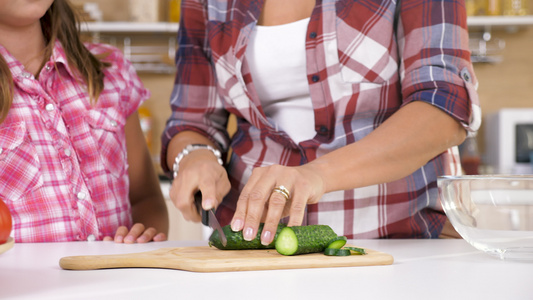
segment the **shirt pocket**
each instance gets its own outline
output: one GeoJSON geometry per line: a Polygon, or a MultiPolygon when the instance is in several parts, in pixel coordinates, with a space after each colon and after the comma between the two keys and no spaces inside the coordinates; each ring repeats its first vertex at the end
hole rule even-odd
{"type": "Polygon", "coordinates": [[[31,142],[26,131],[26,124],[22,122],[0,128],[0,196],[3,200],[12,201],[18,201],[30,192],[42,187],[43,181],[40,163],[35,145],[31,142]]]}
{"type": "Polygon", "coordinates": [[[122,114],[116,108],[106,108],[101,110],[97,109],[90,110],[84,118],[89,125],[91,134],[96,144],[98,155],[101,161],[108,172],[117,178],[123,176],[127,168],[127,156],[125,134],[124,130],[126,121],[122,114]]]}

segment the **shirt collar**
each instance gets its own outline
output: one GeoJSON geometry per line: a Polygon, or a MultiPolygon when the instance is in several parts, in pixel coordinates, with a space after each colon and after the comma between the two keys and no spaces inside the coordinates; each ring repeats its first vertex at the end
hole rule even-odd
{"type": "Polygon", "coordinates": [[[67,56],[63,47],[61,43],[57,40],[56,39],[55,44],[52,53],[48,63],[55,64],[59,70],[62,66],[67,71],[70,76],[74,78],[81,79],[81,74],[76,70],[71,69],[70,65],[69,67],[67,56]]]}
{"type": "MultiPolygon", "coordinates": [[[[80,76],[77,72],[73,72],[68,63],[67,57],[65,53],[64,49],[60,42],[56,39],[54,46],[51,56],[47,63],[48,64],[56,65],[59,70],[62,66],[67,71],[69,75],[75,78],[79,78],[80,76]]],[[[22,63],[15,58],[4,46],[0,45],[0,53],[3,57],[12,73],[13,78],[16,78],[26,73],[27,73],[22,63]]]]}

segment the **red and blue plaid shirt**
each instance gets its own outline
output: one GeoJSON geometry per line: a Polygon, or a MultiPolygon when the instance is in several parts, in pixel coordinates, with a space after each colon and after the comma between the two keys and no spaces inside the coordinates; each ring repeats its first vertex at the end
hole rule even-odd
{"type": "MultiPolygon", "coordinates": [[[[481,114],[475,88],[476,80],[470,58],[464,1],[423,0],[402,0],[395,30],[396,2],[388,0],[367,1],[339,0],[317,0],[307,29],[306,44],[307,76],[315,117],[315,138],[296,144],[284,132],[275,130],[276,124],[264,115],[245,56],[248,38],[257,22],[263,4],[262,0],[182,0],[182,19],[178,35],[177,74],[171,101],[172,113],[163,136],[162,158],[166,157],[166,147],[170,139],[180,131],[193,130],[204,134],[225,150],[232,148],[233,153],[227,168],[233,188],[217,211],[222,223],[227,224],[231,219],[239,192],[255,167],[277,164],[293,166],[304,164],[334,150],[362,139],[408,102],[424,101],[441,109],[462,123],[468,131],[476,131],[480,125],[481,114]],[[237,117],[237,133],[230,139],[225,129],[230,112],[237,117]]],[[[418,238],[438,237],[445,220],[438,197],[437,176],[444,174],[456,174],[461,171],[456,147],[443,153],[409,176],[394,182],[325,194],[318,204],[308,205],[306,220],[307,224],[329,224],[338,234],[353,238],[403,237],[418,238]]]]}
{"type": "Polygon", "coordinates": [[[148,96],[132,66],[122,55],[118,49],[102,45],[86,45],[93,54],[109,53],[105,60],[112,64],[104,70],[104,89],[95,105],[91,104],[86,86],[76,71],[70,69],[62,46],[58,41],[50,59],[45,65],[37,79],[30,73],[4,47],[0,46],[0,53],[9,65],[14,82],[14,99],[6,120],[0,124],[0,196],[8,206],[13,218],[13,236],[16,242],[43,242],[100,239],[106,236],[113,236],[119,225],[131,226],[132,221],[129,197],[129,183],[124,126],[128,118],[148,96]]]}

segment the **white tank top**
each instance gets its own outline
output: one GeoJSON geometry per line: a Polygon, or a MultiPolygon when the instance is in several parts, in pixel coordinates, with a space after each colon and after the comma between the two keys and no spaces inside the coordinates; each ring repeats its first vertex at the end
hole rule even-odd
{"type": "Polygon", "coordinates": [[[272,119],[275,123],[276,129],[285,131],[296,143],[313,138],[316,134],[314,126],[314,113],[310,96],[307,78],[305,45],[306,35],[309,18],[290,23],[274,26],[256,26],[252,33],[245,53],[252,79],[266,116],[272,119]]]}

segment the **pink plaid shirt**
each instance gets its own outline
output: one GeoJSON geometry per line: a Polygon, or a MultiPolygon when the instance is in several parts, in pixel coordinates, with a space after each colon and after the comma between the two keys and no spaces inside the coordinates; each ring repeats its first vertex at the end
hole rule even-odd
{"type": "Polygon", "coordinates": [[[57,41],[51,58],[45,65],[37,80],[4,48],[0,45],[0,53],[8,63],[15,85],[13,103],[6,120],[0,124],[0,196],[10,209],[14,221],[12,235],[16,242],[54,242],[100,239],[108,235],[113,236],[119,225],[132,226],[131,209],[128,195],[129,189],[127,158],[124,127],[127,119],[150,94],[143,87],[132,66],[122,55],[118,49],[105,45],[87,44],[88,49],[95,54],[109,53],[106,60],[113,65],[105,69],[104,89],[95,105],[91,104],[86,87],[77,73],[69,67],[62,45],[57,41]]]}
{"type": "MultiPolygon", "coordinates": [[[[475,131],[480,127],[481,113],[475,88],[476,82],[470,58],[464,1],[422,0],[402,0],[395,29],[396,1],[317,0],[306,33],[307,78],[315,117],[315,137],[295,144],[285,132],[276,129],[276,123],[264,114],[245,55],[249,36],[257,22],[263,4],[263,0],[183,0],[175,85],[171,100],[172,113],[163,136],[162,158],[166,158],[166,146],[174,135],[184,130],[192,130],[204,134],[225,150],[232,148],[232,156],[227,168],[233,188],[217,211],[222,224],[227,224],[232,218],[239,193],[255,167],[277,164],[284,165],[300,165],[365,137],[404,105],[413,101],[423,101],[441,109],[463,124],[468,131],[475,131]],[[230,140],[226,130],[229,112],[237,116],[238,130],[230,140]]],[[[308,205],[306,223],[311,224],[328,224],[339,234],[352,238],[427,238],[439,236],[446,218],[438,198],[437,176],[461,172],[456,148],[452,148],[438,156],[410,175],[397,181],[357,189],[328,193],[316,204],[308,205]]],[[[357,173],[350,176],[366,176],[357,173]]]]}

